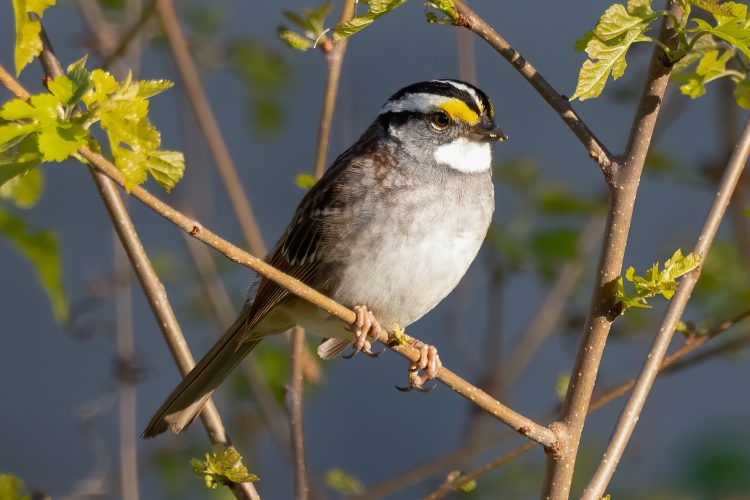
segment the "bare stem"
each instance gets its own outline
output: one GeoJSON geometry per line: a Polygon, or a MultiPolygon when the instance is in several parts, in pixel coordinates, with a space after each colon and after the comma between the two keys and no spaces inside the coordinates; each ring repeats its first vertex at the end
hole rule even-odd
{"type": "Polygon", "coordinates": [[[586,148],[590,156],[600,167],[607,178],[611,177],[614,161],[613,156],[576,113],[571,106],[568,100],[553,88],[529,62],[490,26],[461,0],[454,0],[457,17],[454,21],[454,25],[463,27],[475,33],[488,43],[520,73],[558,114],[586,148]]]}
{"type": "Polygon", "coordinates": [[[214,159],[215,163],[251,252],[257,255],[266,256],[266,247],[248,198],[241,183],[236,167],[226,144],[202,86],[199,73],[190,55],[188,44],[179,24],[173,2],[169,0],[156,0],[156,9],[169,44],[184,86],[188,99],[214,159]]]}
{"type": "Polygon", "coordinates": [[[305,331],[298,326],[293,329],[292,336],[292,351],[290,383],[287,387],[286,399],[292,442],[293,457],[295,476],[295,499],[300,500],[307,500],[309,493],[309,483],[305,461],[305,451],[303,421],[302,400],[303,384],[304,380],[302,366],[303,355],[305,348],[305,331]]]}
{"type": "MultiPolygon", "coordinates": [[[[621,457],[633,432],[659,369],[673,336],[677,323],[680,319],[700,275],[701,266],[682,278],[675,294],[671,300],[659,330],[628,402],[620,417],[604,456],[590,483],[584,491],[583,499],[592,500],[601,498],[615,471],[621,457]]],[[[750,150],[750,119],[747,124],[722,177],[718,192],[693,251],[704,262],[746,164],[750,150]]]]}
{"type": "MultiPolygon", "coordinates": [[[[149,304],[176,363],[183,376],[189,372],[195,364],[168,298],[166,292],[147,255],[114,182],[105,175],[91,167],[91,174],[107,210],[114,227],[139,281],[149,304]]],[[[232,446],[226,433],[215,405],[209,400],[201,412],[200,417],[212,443],[232,446]]],[[[46,33],[42,27],[40,35],[44,47],[39,57],[46,76],[52,78],[63,74],[61,65],[54,53],[46,33]]],[[[237,498],[254,500],[260,498],[253,484],[249,483],[232,483],[229,487],[237,498]]],[[[0,67],[0,75],[6,71],[0,67]]]]}
{"type": "MultiPolygon", "coordinates": [[[[714,338],[750,316],[750,310],[746,310],[735,317],[719,324],[703,335],[690,335],[682,346],[661,361],[657,375],[668,373],[675,373],[729,352],[733,352],[750,344],[750,332],[718,346],[713,347],[693,356],[687,357],[692,353],[714,338]]],[[[445,482],[439,489],[427,498],[441,498],[471,481],[478,479],[533,448],[528,442],[504,454],[492,461],[449,482],[445,482]]],[[[636,383],[636,379],[631,379],[603,392],[594,398],[588,409],[588,414],[593,414],[632,390],[636,383]]],[[[369,496],[369,489],[366,498],[377,498],[369,496]]],[[[390,489],[388,493],[396,490],[390,489]]]]}
{"type": "MultiPolygon", "coordinates": [[[[616,303],[616,280],[620,275],[640,179],[662,101],[670,78],[671,66],[666,64],[662,49],[655,47],[650,63],[645,85],[635,115],[621,167],[614,170],[610,179],[610,197],[601,255],[596,276],[596,282],[585,324],[584,332],[559,420],[553,427],[558,433],[561,443],[556,452],[549,453],[542,497],[553,500],[566,500],[569,496],[579,443],[605,345],[612,323],[616,316],[612,311],[616,303]]],[[[665,18],[658,38],[670,47],[676,42],[670,18],[665,18]]],[[[675,1],[669,1],[669,10],[675,15],[682,15],[675,1]]]]}
{"type": "MultiPolygon", "coordinates": [[[[327,52],[328,68],[327,80],[325,86],[318,136],[314,168],[315,177],[320,178],[324,173],[327,163],[327,156],[329,147],[331,127],[338,89],[343,61],[347,46],[348,38],[343,38],[333,44],[331,50],[327,52]]],[[[340,22],[345,22],[351,19],[354,15],[356,0],[345,0],[342,10],[340,22]]]]}

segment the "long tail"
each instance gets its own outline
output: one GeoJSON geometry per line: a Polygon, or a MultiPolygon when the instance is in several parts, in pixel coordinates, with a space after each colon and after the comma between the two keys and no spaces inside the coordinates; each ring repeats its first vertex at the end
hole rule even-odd
{"type": "Polygon", "coordinates": [[[263,338],[241,340],[253,326],[248,323],[249,305],[246,304],[238,318],[222,337],[186,376],[172,392],[153,417],[143,433],[143,438],[150,438],[165,432],[168,428],[178,434],[195,419],[212,393],[246,355],[260,342],[263,338]]]}

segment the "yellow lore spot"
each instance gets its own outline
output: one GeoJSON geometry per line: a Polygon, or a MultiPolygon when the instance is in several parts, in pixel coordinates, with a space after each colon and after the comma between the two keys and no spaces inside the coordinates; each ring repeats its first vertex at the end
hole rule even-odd
{"type": "Polygon", "coordinates": [[[456,99],[450,99],[438,105],[439,107],[449,115],[454,121],[461,121],[472,125],[479,122],[479,115],[465,104],[462,100],[456,99]]]}

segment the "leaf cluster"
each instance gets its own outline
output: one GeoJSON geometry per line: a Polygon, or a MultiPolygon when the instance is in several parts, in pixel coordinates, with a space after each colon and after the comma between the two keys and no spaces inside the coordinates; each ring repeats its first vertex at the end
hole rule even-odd
{"type": "Polygon", "coordinates": [[[333,40],[337,41],[341,39],[346,38],[358,32],[362,29],[370,25],[376,20],[382,16],[394,10],[406,2],[406,0],[360,0],[360,4],[367,5],[369,8],[367,13],[354,17],[350,20],[337,24],[333,29],[333,40]]]}
{"type": "Polygon", "coordinates": [[[184,170],[184,158],[181,152],[161,150],[161,135],[148,118],[149,98],[171,87],[172,83],[165,80],[134,81],[130,76],[122,83],[116,81],[112,75],[100,69],[88,72],[84,58],[69,66],[66,74],[56,77],[48,83],[48,92],[31,96],[29,100],[14,99],[5,103],[0,111],[0,167],[6,166],[0,174],[0,185],[18,176],[22,176],[43,162],[61,162],[76,154],[79,149],[85,145],[98,150],[98,146],[89,133],[89,128],[97,122],[108,136],[110,149],[116,165],[123,175],[129,189],[146,181],[147,173],[151,174],[160,186],[169,191],[182,177],[184,170]]]}
{"type": "Polygon", "coordinates": [[[316,9],[306,9],[299,13],[291,11],[284,11],[283,16],[303,32],[300,33],[293,31],[284,26],[278,27],[278,37],[287,45],[294,50],[304,51],[315,47],[328,30],[324,27],[325,21],[331,10],[333,3],[329,0],[325,3],[316,9]]]}
{"type": "Polygon", "coordinates": [[[203,479],[207,488],[212,489],[216,489],[221,485],[225,485],[231,483],[254,482],[259,480],[258,476],[250,473],[242,462],[242,457],[238,451],[233,447],[225,448],[219,445],[213,447],[212,452],[206,453],[204,461],[193,457],[191,464],[194,474],[203,479]]]}
{"type": "Polygon", "coordinates": [[[632,283],[635,291],[634,295],[626,295],[622,276],[617,281],[617,297],[623,304],[622,313],[631,308],[651,308],[646,299],[660,295],[669,301],[676,291],[678,278],[697,268],[700,263],[700,257],[693,253],[684,256],[679,248],[664,264],[662,270],[657,262],[642,276],[635,274],[635,268],[630,265],[625,274],[625,279],[632,283]]]}
{"type": "Polygon", "coordinates": [[[588,32],[576,42],[576,49],[585,51],[588,57],[580,69],[577,86],[572,98],[582,100],[599,97],[610,77],[615,80],[623,75],[627,67],[626,56],[633,45],[639,42],[649,42],[660,46],[669,60],[675,64],[674,71],[675,78],[683,83],[680,89],[683,94],[696,98],[706,93],[705,85],[719,78],[730,77],[735,84],[735,97],[739,105],[750,109],[750,83],[748,79],[747,62],[750,57],[750,22],[746,5],[734,2],[721,2],[717,0],[680,0],[679,4],[684,13],[681,21],[676,19],[667,11],[653,11],[650,0],[629,0],[627,5],[613,4],[602,14],[593,31],[588,32]],[[677,35],[677,47],[672,49],[646,34],[661,16],[671,16],[677,35]],[[692,7],[696,7],[713,17],[712,22],[696,16],[691,17],[692,7]]]}

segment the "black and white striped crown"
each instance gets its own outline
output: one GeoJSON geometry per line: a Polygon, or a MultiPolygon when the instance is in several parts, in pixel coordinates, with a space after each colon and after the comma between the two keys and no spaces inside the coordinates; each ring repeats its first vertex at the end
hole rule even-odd
{"type": "Polygon", "coordinates": [[[476,87],[466,82],[450,79],[443,80],[433,80],[412,84],[396,92],[386,103],[381,110],[380,114],[392,112],[407,112],[428,113],[433,111],[437,107],[452,109],[460,118],[470,122],[484,115],[493,118],[494,111],[491,103],[486,94],[476,87]],[[460,102],[468,109],[461,109],[460,102]]]}

